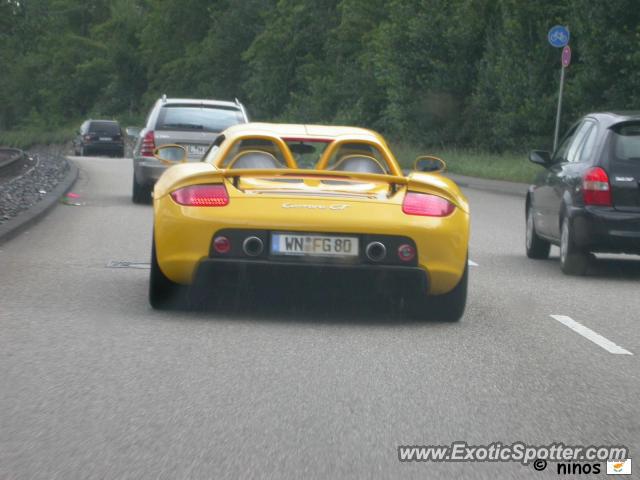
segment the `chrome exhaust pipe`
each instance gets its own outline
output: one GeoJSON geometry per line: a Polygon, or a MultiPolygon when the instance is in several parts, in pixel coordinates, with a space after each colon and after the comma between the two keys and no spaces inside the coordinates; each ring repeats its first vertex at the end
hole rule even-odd
{"type": "Polygon", "coordinates": [[[378,241],[369,243],[366,247],[365,252],[368,259],[374,262],[379,262],[383,260],[386,256],[387,250],[384,244],[378,241]]]}
{"type": "Polygon", "coordinates": [[[264,248],[263,241],[259,238],[255,236],[251,236],[246,238],[243,242],[242,246],[244,253],[248,256],[254,257],[258,256],[262,253],[264,248]]]}

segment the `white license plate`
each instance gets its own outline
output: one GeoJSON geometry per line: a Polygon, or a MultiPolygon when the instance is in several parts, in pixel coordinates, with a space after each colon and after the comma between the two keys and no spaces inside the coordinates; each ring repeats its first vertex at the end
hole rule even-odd
{"type": "Polygon", "coordinates": [[[273,255],[312,256],[339,257],[353,257],[358,256],[359,250],[358,238],[354,237],[342,237],[338,236],[298,234],[278,233],[272,233],[271,250],[273,255]]]}
{"type": "Polygon", "coordinates": [[[204,155],[207,149],[207,146],[203,145],[188,145],[187,147],[189,155],[204,155]]]}
{"type": "Polygon", "coordinates": [[[112,139],[112,137],[99,137],[99,140],[102,141],[111,141],[112,139]]]}

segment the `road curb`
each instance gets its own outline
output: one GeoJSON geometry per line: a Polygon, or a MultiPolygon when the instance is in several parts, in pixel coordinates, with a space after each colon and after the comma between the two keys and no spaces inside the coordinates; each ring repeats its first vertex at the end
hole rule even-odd
{"type": "Polygon", "coordinates": [[[56,186],[53,190],[49,192],[38,202],[15,217],[0,225],[0,243],[5,242],[24,229],[34,223],[54,206],[58,201],[72,186],[78,177],[79,170],[75,164],[67,159],[69,169],[65,176],[56,186]]]}
{"type": "Polygon", "coordinates": [[[487,191],[504,194],[525,197],[528,190],[529,184],[524,183],[512,182],[479,178],[460,175],[457,174],[445,173],[445,176],[456,182],[461,187],[487,191]]]}

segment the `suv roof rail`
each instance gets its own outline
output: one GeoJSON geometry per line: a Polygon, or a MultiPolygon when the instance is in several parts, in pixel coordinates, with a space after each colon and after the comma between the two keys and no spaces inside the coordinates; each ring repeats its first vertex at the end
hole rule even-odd
{"type": "Polygon", "coordinates": [[[240,107],[241,110],[246,121],[249,122],[249,119],[246,111],[244,106],[239,100],[236,96],[234,99],[236,104],[240,107]]]}

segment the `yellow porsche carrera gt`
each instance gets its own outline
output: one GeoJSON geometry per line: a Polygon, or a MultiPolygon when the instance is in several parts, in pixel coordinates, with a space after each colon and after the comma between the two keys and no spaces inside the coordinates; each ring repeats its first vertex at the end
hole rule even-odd
{"type": "Polygon", "coordinates": [[[374,131],[349,127],[252,123],[230,127],[217,138],[200,163],[183,163],[187,156],[184,146],[168,145],[156,149],[156,157],[166,163],[176,163],[160,177],[153,191],[154,221],[149,297],[153,308],[168,308],[180,300],[187,286],[205,283],[211,295],[221,295],[248,282],[263,280],[271,288],[290,283],[325,289],[340,285],[342,289],[368,288],[372,296],[384,291],[396,296],[412,315],[456,321],[462,317],[466,304],[468,277],[469,205],[456,184],[439,174],[445,163],[433,157],[418,158],[414,171],[405,176],[384,139],[374,131]]]}

